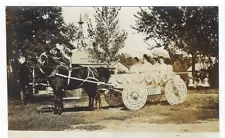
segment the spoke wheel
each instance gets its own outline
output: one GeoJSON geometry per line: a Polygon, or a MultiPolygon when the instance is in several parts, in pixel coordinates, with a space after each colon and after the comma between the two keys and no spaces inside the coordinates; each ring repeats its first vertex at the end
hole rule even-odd
{"type": "Polygon", "coordinates": [[[129,85],[125,87],[123,93],[122,92],[122,97],[124,104],[128,109],[133,110],[138,110],[142,108],[146,104],[147,98],[147,92],[144,88],[143,90],[143,86],[135,86],[137,87],[133,86],[136,84],[132,85],[129,85]]]}
{"type": "Polygon", "coordinates": [[[171,79],[173,80],[169,80],[166,84],[165,89],[165,95],[167,100],[169,104],[174,105],[183,103],[186,99],[187,95],[187,88],[185,82],[181,79],[171,79]]]}
{"type": "Polygon", "coordinates": [[[116,91],[111,90],[105,93],[105,100],[110,107],[116,107],[124,105],[123,104],[122,97],[121,93],[116,91]]]}

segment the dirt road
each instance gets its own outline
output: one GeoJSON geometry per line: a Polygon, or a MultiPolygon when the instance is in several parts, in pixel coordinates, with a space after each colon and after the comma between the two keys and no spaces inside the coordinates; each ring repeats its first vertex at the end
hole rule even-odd
{"type": "Polygon", "coordinates": [[[89,125],[85,124],[81,124],[72,126],[72,129],[67,129],[64,131],[86,131],[88,130],[75,129],[77,128],[81,128],[101,126],[104,126],[104,128],[100,130],[96,130],[96,131],[117,132],[219,132],[219,121],[210,121],[201,123],[191,124],[171,124],[173,123],[165,124],[158,124],[140,123],[117,121],[107,121],[107,124],[106,122],[96,123],[89,125]]]}

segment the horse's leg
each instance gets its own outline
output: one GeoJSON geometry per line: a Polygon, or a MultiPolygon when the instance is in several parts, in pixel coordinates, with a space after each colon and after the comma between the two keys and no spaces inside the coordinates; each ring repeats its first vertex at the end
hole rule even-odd
{"type": "Polygon", "coordinates": [[[63,105],[62,96],[61,94],[59,98],[58,96],[59,100],[59,109],[58,113],[60,116],[63,110],[63,105]]]}
{"type": "Polygon", "coordinates": [[[94,100],[95,100],[95,105],[97,110],[101,109],[100,108],[101,100],[100,95],[101,94],[97,93],[94,100]]]}
{"type": "Polygon", "coordinates": [[[98,94],[99,98],[99,108],[98,106],[99,110],[102,106],[101,100],[101,96],[102,95],[98,94]]]}
{"type": "Polygon", "coordinates": [[[96,84],[88,83],[87,84],[83,86],[84,91],[88,94],[89,100],[89,107],[88,105],[89,110],[93,110],[94,101],[96,94],[97,85],[96,84]]]}
{"type": "Polygon", "coordinates": [[[54,95],[54,109],[53,110],[54,114],[55,114],[59,113],[57,111],[57,97],[58,96],[54,95]]]}
{"type": "Polygon", "coordinates": [[[87,96],[89,97],[89,100],[88,109],[91,110],[91,96],[87,96]]]}
{"type": "Polygon", "coordinates": [[[91,99],[91,108],[90,106],[92,112],[94,109],[94,102],[95,96],[92,96],[91,99]]]}
{"type": "Polygon", "coordinates": [[[60,116],[61,114],[63,109],[62,98],[62,90],[60,87],[56,89],[56,92],[57,96],[56,94],[57,108],[57,112],[60,116]]]}
{"type": "Polygon", "coordinates": [[[97,105],[98,99],[97,94],[94,100],[95,100],[95,103],[94,105],[97,109],[97,105]]]}

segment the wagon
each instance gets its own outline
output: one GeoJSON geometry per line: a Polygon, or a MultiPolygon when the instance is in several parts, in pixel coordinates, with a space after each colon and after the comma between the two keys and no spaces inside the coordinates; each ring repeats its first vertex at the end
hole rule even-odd
{"type": "Polygon", "coordinates": [[[137,110],[145,106],[145,105],[147,101],[154,102],[158,102],[161,98],[164,93],[169,104],[172,105],[180,104],[184,102],[187,96],[187,88],[185,83],[181,78],[181,77],[171,70],[171,66],[165,65],[165,64],[160,67],[155,65],[152,66],[152,71],[141,73],[124,74],[112,75],[109,80],[109,84],[112,84],[112,87],[105,92],[105,99],[108,104],[113,107],[124,105],[129,109],[132,110],[137,110]]]}

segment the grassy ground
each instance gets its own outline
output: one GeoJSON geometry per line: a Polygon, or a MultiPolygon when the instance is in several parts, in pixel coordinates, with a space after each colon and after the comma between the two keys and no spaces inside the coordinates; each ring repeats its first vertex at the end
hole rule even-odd
{"type": "Polygon", "coordinates": [[[8,118],[9,130],[20,130],[53,131],[73,129],[78,129],[92,131],[97,130],[101,130],[107,127],[108,122],[115,123],[115,125],[120,122],[127,122],[129,125],[129,122],[146,123],[152,124],[153,123],[162,124],[171,123],[176,124],[199,123],[212,120],[217,121],[219,120],[219,95],[217,90],[205,90],[203,91],[190,91],[186,101],[180,105],[176,105],[172,106],[167,103],[165,97],[158,103],[153,105],[147,104],[144,108],[137,111],[132,111],[127,109],[123,107],[115,108],[109,108],[105,101],[102,99],[103,108],[99,111],[87,111],[87,99],[83,99],[82,101],[70,101],[64,103],[65,109],[64,113],[60,117],[59,115],[55,115],[49,110],[45,110],[45,112],[38,113],[37,110],[41,106],[48,105],[52,105],[51,99],[46,99],[43,101],[34,101],[27,105],[23,105],[20,101],[16,100],[8,100],[8,118]]]}

